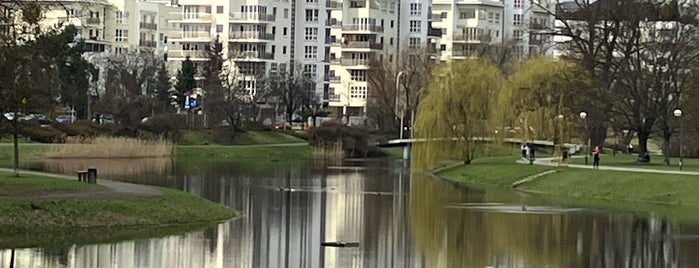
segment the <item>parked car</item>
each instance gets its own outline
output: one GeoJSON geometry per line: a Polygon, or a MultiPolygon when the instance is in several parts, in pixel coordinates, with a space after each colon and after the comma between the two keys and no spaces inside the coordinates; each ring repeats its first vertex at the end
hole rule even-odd
{"type": "Polygon", "coordinates": [[[47,125],[51,123],[51,120],[46,116],[42,114],[28,114],[30,115],[23,116],[18,118],[18,121],[35,121],[42,125],[47,125]]]}
{"type": "Polygon", "coordinates": [[[54,120],[58,123],[65,124],[74,123],[76,120],[75,116],[69,115],[60,115],[54,120]]]}
{"type": "Polygon", "coordinates": [[[292,128],[290,124],[288,123],[284,123],[282,124],[278,124],[274,127],[277,129],[282,130],[291,130],[292,128]]]}

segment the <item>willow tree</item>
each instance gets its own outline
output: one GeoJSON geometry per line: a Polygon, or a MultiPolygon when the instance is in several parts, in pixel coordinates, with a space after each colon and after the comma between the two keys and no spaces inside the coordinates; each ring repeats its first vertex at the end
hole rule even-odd
{"type": "Polygon", "coordinates": [[[477,145],[482,138],[490,136],[490,122],[498,92],[502,81],[499,70],[487,61],[482,59],[454,61],[439,64],[432,71],[427,93],[423,101],[419,104],[415,132],[417,138],[426,140],[416,144],[413,156],[415,167],[419,169],[430,169],[436,167],[442,161],[458,155],[465,164],[470,164],[475,157],[477,145]]]}
{"type": "Polygon", "coordinates": [[[543,58],[534,58],[519,64],[516,68],[515,73],[508,78],[508,82],[501,93],[496,117],[502,120],[502,124],[513,128],[522,130],[521,137],[526,140],[533,139],[542,139],[559,141],[564,126],[568,126],[567,122],[577,121],[577,114],[582,107],[576,107],[574,98],[578,97],[592,86],[591,80],[584,69],[570,61],[543,58]]]}

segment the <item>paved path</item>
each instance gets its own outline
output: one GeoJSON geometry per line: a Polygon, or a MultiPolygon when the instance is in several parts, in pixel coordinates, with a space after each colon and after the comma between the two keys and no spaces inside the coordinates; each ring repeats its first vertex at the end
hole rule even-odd
{"type": "MultiPolygon", "coordinates": [[[[0,201],[14,201],[33,200],[80,199],[113,199],[139,197],[150,197],[163,195],[162,191],[150,186],[115,181],[98,178],[97,183],[109,189],[107,191],[87,192],[61,193],[55,193],[43,195],[23,196],[12,196],[0,197],[0,201]]],[[[77,180],[77,176],[72,176],[25,170],[21,170],[19,174],[29,174],[69,180],[77,180]]],[[[13,169],[0,168],[0,172],[13,172],[13,169]]]]}
{"type": "MultiPolygon", "coordinates": [[[[600,165],[598,170],[610,170],[615,171],[636,172],[649,173],[668,174],[691,175],[699,176],[699,172],[684,171],[672,170],[662,170],[642,168],[618,167],[612,166],[608,166],[600,165]]],[[[557,162],[553,161],[557,158],[553,157],[549,157],[547,158],[539,158],[535,160],[533,164],[537,165],[552,166],[559,166],[557,162]]],[[[594,167],[591,165],[567,164],[562,164],[561,167],[579,168],[586,169],[591,169],[594,167]]],[[[522,164],[529,164],[529,160],[519,159],[515,162],[522,164]]],[[[585,156],[572,156],[575,158],[581,158],[585,156]]]]}

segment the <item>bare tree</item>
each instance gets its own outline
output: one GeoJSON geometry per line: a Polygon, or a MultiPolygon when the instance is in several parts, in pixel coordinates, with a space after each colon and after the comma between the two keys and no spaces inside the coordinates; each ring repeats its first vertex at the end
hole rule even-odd
{"type": "Polygon", "coordinates": [[[268,96],[276,99],[284,108],[285,118],[287,122],[291,123],[293,119],[294,114],[297,113],[304,103],[304,99],[307,99],[309,94],[314,94],[315,84],[310,75],[310,74],[304,72],[302,67],[294,68],[294,73],[283,72],[275,76],[270,76],[266,83],[265,87],[268,92],[268,96]]]}

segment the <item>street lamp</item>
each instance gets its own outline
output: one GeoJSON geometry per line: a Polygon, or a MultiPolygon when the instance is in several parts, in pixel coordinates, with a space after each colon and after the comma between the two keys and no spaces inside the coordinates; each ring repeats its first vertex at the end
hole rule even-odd
{"type": "Polygon", "coordinates": [[[403,133],[404,115],[405,109],[400,109],[400,111],[398,110],[399,108],[399,96],[400,80],[401,76],[405,73],[403,71],[399,71],[396,77],[395,100],[395,107],[396,111],[399,115],[400,121],[399,139],[403,140],[403,133]]]}
{"type": "Polygon", "coordinates": [[[584,120],[585,135],[587,139],[587,145],[585,153],[585,165],[589,164],[588,163],[588,153],[590,149],[590,140],[587,123],[586,117],[587,119],[587,114],[585,111],[581,111],[579,114],[580,118],[584,120]]]}
{"type": "Polygon", "coordinates": [[[682,113],[681,109],[678,108],[673,111],[673,115],[679,119],[680,123],[679,144],[680,142],[679,151],[679,169],[682,170],[683,168],[683,146],[682,142],[683,126],[682,113]]]}

